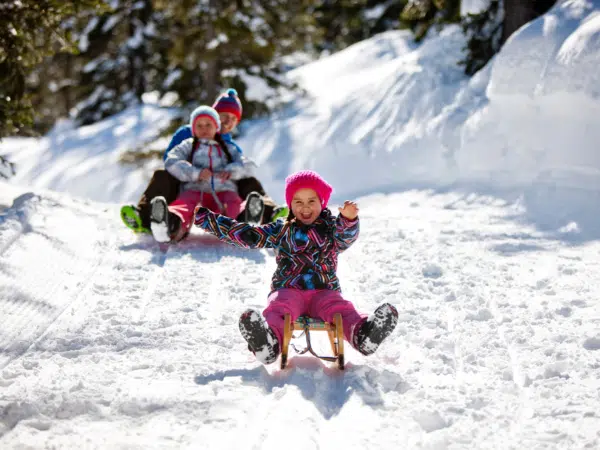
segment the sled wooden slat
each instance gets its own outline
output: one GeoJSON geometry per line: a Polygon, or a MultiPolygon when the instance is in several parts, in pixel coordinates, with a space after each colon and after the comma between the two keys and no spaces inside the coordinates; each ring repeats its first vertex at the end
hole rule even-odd
{"type": "Polygon", "coordinates": [[[326,322],[318,319],[302,316],[292,323],[290,315],[286,314],[284,318],[284,332],[281,355],[281,370],[286,368],[288,360],[290,342],[294,338],[293,331],[306,331],[307,348],[302,353],[309,351],[315,356],[327,360],[334,360],[340,370],[344,370],[344,345],[343,324],[341,314],[334,314],[334,319],[333,323],[326,322]],[[310,331],[327,331],[332,350],[334,356],[320,356],[314,353],[310,344],[310,331]]]}

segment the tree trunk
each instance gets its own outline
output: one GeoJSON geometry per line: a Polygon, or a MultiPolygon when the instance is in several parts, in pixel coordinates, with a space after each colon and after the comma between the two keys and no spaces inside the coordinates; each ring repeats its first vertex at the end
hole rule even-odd
{"type": "MultiPolygon", "coordinates": [[[[206,103],[211,104],[216,97],[218,92],[218,88],[219,76],[217,52],[215,49],[207,53],[205,61],[205,68],[202,73],[204,86],[203,87],[204,95],[203,102],[206,103]]],[[[213,15],[217,14],[217,0],[209,0],[209,5],[210,11],[206,26],[206,42],[209,43],[214,40],[217,36],[215,28],[215,21],[213,15]]]]}
{"type": "Polygon", "coordinates": [[[63,88],[62,91],[64,110],[64,115],[68,117],[68,115],[73,106],[72,97],[72,91],[71,80],[73,80],[75,75],[73,69],[73,61],[74,57],[71,53],[67,53],[65,57],[64,66],[64,79],[69,80],[69,85],[63,88]]]}
{"type": "Polygon", "coordinates": [[[556,0],[504,0],[504,6],[505,16],[503,25],[502,40],[502,44],[517,30],[523,25],[549,10],[556,2],[556,0]]]}
{"type": "Polygon", "coordinates": [[[133,38],[142,30],[142,41],[138,47],[134,49],[129,49],[129,74],[128,79],[129,85],[129,89],[134,92],[136,98],[140,101],[142,96],[146,91],[146,76],[148,52],[148,45],[147,38],[143,33],[144,28],[145,28],[152,16],[153,10],[152,2],[148,0],[144,0],[142,8],[137,7],[129,21],[129,37],[133,38]]]}

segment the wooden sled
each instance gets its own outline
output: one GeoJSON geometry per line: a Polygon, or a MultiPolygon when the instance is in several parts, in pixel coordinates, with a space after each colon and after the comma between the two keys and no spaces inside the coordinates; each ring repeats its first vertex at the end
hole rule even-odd
{"type": "Polygon", "coordinates": [[[290,314],[285,315],[283,342],[281,354],[281,369],[285,369],[288,359],[288,352],[291,340],[300,337],[304,334],[306,339],[306,348],[302,350],[298,350],[292,345],[298,354],[304,354],[308,352],[320,359],[331,362],[336,362],[339,369],[344,371],[344,338],[342,320],[341,314],[335,314],[333,323],[326,322],[319,319],[311,318],[307,316],[300,316],[292,325],[290,314]],[[310,338],[310,331],[327,331],[334,356],[323,356],[316,354],[312,348],[310,338]],[[304,332],[298,336],[293,336],[294,331],[299,330],[304,332]]]}

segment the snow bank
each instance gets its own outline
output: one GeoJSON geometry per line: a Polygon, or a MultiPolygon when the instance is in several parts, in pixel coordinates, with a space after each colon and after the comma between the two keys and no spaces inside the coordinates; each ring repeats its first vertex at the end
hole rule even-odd
{"type": "Polygon", "coordinates": [[[600,106],[600,10],[600,1],[561,1],[545,15],[523,27],[511,37],[493,63],[485,95],[486,105],[471,114],[462,129],[460,146],[456,152],[455,159],[461,178],[503,186],[524,186],[528,189],[527,206],[542,224],[558,224],[569,218],[594,226],[588,219],[600,213],[597,191],[600,184],[600,155],[598,151],[600,106]]]}
{"type": "Polygon", "coordinates": [[[125,111],[95,124],[74,129],[70,121],[59,122],[48,135],[40,139],[26,138],[8,138],[2,141],[0,152],[16,164],[17,175],[11,179],[11,183],[69,193],[74,195],[99,201],[123,201],[138,197],[143,190],[154,167],[160,166],[161,161],[153,161],[141,168],[131,165],[124,165],[119,159],[125,151],[137,149],[143,143],[153,141],[167,125],[176,111],[152,105],[142,105],[125,111]]]}
{"type": "Polygon", "coordinates": [[[513,176],[502,182],[519,183],[531,182],[543,171],[559,167],[583,166],[600,169],[600,155],[596,149],[600,136],[600,129],[597,125],[600,111],[600,42],[600,2],[582,2],[564,1],[548,13],[519,30],[507,43],[494,62],[486,94],[489,103],[480,111],[469,118],[463,130],[461,148],[458,157],[462,175],[466,177],[479,177],[479,173],[512,173],[513,176]]]}
{"type": "MultiPolygon", "coordinates": [[[[252,125],[242,141],[244,149],[260,162],[263,178],[276,180],[268,187],[278,196],[287,173],[304,168],[317,169],[334,184],[338,199],[368,192],[394,190],[417,186],[476,185],[494,189],[538,192],[527,196],[527,207],[538,212],[554,203],[579,192],[583,195],[576,203],[600,214],[599,206],[587,192],[598,184],[585,185],[600,166],[598,117],[600,112],[600,1],[561,1],[545,15],[523,27],[511,37],[497,57],[483,70],[468,80],[457,63],[463,58],[464,37],[458,28],[450,27],[415,47],[409,34],[402,32],[388,32],[353,46],[342,52],[294,71],[291,75],[309,92],[309,99],[298,102],[279,116],[252,125]],[[547,176],[558,171],[577,173],[581,168],[591,168],[576,191],[572,189],[575,175],[560,194],[564,177],[547,176]],[[531,203],[548,184],[543,205],[531,203]]],[[[557,208],[551,207],[546,213],[552,214],[557,208]]],[[[548,222],[536,213],[536,219],[548,222]]]]}
{"type": "Polygon", "coordinates": [[[409,32],[387,32],[352,46],[344,51],[296,70],[291,75],[308,93],[308,98],[299,100],[279,115],[254,123],[248,127],[241,142],[245,152],[257,160],[262,178],[275,181],[268,188],[278,200],[282,201],[282,183],[286,175],[296,170],[307,168],[318,170],[335,186],[338,196],[381,190],[411,183],[436,183],[447,177],[447,157],[437,144],[432,144],[431,126],[433,121],[455,97],[466,80],[457,62],[465,39],[457,27],[450,27],[417,48],[409,32]]]}

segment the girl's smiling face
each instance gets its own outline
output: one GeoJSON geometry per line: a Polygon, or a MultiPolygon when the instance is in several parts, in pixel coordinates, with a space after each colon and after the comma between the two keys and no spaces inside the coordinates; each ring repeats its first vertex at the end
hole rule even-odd
{"type": "Polygon", "coordinates": [[[313,189],[304,188],[296,191],[292,199],[291,206],[292,212],[297,219],[304,224],[308,225],[313,223],[319,216],[322,210],[321,202],[317,194],[313,189]]]}
{"type": "Polygon", "coordinates": [[[220,112],[219,115],[221,122],[221,130],[222,134],[226,134],[230,132],[234,129],[238,122],[237,118],[234,114],[227,112],[220,112]]]}
{"type": "Polygon", "coordinates": [[[217,131],[217,127],[213,120],[208,117],[204,116],[199,116],[194,122],[194,127],[193,132],[195,137],[199,139],[214,139],[215,135],[217,131]]]}

